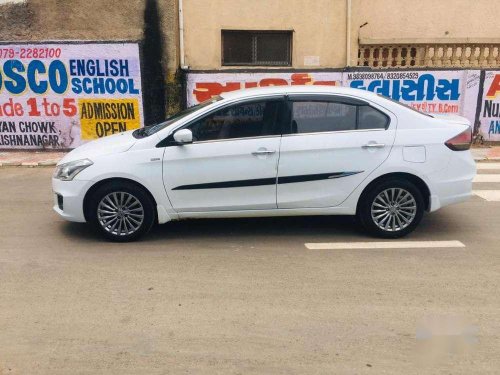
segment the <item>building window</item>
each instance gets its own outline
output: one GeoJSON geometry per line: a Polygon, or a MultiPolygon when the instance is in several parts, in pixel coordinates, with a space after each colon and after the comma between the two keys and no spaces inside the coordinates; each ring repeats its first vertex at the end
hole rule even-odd
{"type": "Polygon", "coordinates": [[[292,35],[292,31],[244,31],[222,30],[222,65],[230,66],[239,65],[270,66],[291,66],[292,35]]]}
{"type": "Polygon", "coordinates": [[[469,67],[500,67],[500,44],[455,44],[426,44],[406,45],[402,44],[380,45],[360,45],[358,55],[358,66],[378,68],[433,67],[454,67],[458,68],[469,67]]]}

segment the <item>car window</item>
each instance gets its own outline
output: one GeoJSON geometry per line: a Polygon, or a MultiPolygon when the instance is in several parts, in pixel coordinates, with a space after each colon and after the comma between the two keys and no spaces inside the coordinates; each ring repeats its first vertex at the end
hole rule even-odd
{"type": "Polygon", "coordinates": [[[222,97],[216,96],[210,99],[191,107],[181,111],[166,119],[168,120],[161,123],[143,128],[138,129],[133,133],[134,137],[139,138],[147,137],[160,131],[182,119],[187,116],[195,112],[216,102],[222,100],[222,97]]]}
{"type": "Polygon", "coordinates": [[[360,106],[358,109],[358,129],[386,129],[389,123],[389,119],[387,115],[386,115],[374,108],[370,106],[360,106]]]}
{"type": "Polygon", "coordinates": [[[329,101],[292,101],[292,133],[304,133],[327,132],[335,131],[356,130],[357,105],[329,101]]]}
{"type": "Polygon", "coordinates": [[[193,134],[193,141],[198,142],[205,141],[255,137],[280,134],[281,130],[280,127],[283,104],[283,100],[267,100],[269,101],[249,102],[226,107],[203,117],[187,127],[193,134]]]}

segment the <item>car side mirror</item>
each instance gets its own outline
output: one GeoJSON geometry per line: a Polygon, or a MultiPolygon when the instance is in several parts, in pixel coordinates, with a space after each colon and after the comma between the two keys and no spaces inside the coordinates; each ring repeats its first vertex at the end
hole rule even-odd
{"type": "Polygon", "coordinates": [[[191,130],[187,129],[182,129],[174,133],[173,137],[176,143],[180,144],[180,145],[184,144],[188,144],[193,142],[193,136],[191,130]]]}

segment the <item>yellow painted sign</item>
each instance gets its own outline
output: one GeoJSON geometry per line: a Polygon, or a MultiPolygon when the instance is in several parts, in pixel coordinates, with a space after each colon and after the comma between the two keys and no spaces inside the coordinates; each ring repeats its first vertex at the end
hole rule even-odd
{"type": "Polygon", "coordinates": [[[141,124],[141,119],[138,99],[97,99],[99,100],[80,99],[78,102],[81,127],[81,136],[83,140],[91,140],[126,131],[140,128],[141,124]]]}

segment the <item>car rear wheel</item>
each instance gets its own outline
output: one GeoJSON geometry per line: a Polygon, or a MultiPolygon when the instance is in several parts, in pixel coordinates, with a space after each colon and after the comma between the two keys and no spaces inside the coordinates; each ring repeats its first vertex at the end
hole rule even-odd
{"type": "Polygon", "coordinates": [[[409,181],[402,179],[391,179],[382,181],[362,196],[358,211],[358,219],[369,232],[376,236],[386,238],[397,238],[405,236],[414,230],[422,219],[424,210],[424,201],[421,193],[417,187],[409,181]]]}
{"type": "Polygon", "coordinates": [[[91,198],[90,205],[90,219],[93,224],[103,236],[110,240],[118,242],[126,242],[136,240],[148,232],[154,224],[155,213],[153,201],[146,192],[141,188],[132,183],[112,182],[98,188],[91,198]]]}

